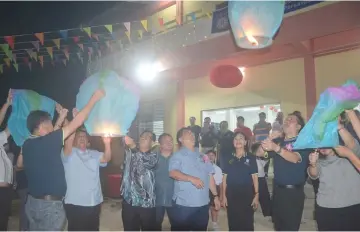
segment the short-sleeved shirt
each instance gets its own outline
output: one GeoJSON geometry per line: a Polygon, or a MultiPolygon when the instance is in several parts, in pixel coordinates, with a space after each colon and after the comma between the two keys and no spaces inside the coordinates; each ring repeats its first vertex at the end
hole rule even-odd
{"type": "Polygon", "coordinates": [[[294,144],[297,138],[293,138],[288,140],[282,140],[284,139],[279,140],[279,144],[282,148],[299,154],[301,159],[299,163],[293,163],[286,160],[281,156],[273,151],[269,152],[268,151],[269,157],[273,158],[274,174],[274,183],[278,185],[301,185],[305,183],[307,176],[306,170],[308,165],[308,159],[309,155],[312,151],[312,149],[300,150],[293,150],[293,142],[294,144]]]}
{"type": "Polygon", "coordinates": [[[174,179],[172,179],[169,175],[169,162],[171,155],[170,157],[166,157],[160,154],[158,154],[159,157],[155,172],[155,179],[156,201],[156,206],[161,206],[168,207],[172,206],[172,199],[174,191],[174,179]]]}
{"type": "Polygon", "coordinates": [[[271,128],[271,124],[266,122],[260,122],[254,125],[254,130],[253,130],[255,138],[255,141],[259,142],[265,140],[269,135],[271,128]]]}
{"type": "Polygon", "coordinates": [[[242,158],[238,158],[233,154],[231,157],[225,165],[223,172],[226,176],[226,182],[227,188],[237,188],[243,186],[248,186],[253,185],[253,181],[252,176],[253,174],[257,174],[257,167],[256,158],[254,155],[247,153],[247,154],[241,157],[242,158]]]}
{"type": "Polygon", "coordinates": [[[100,161],[103,153],[95,150],[87,150],[83,151],[77,148],[72,148],[71,154],[66,157],[63,153],[62,157],[65,173],[67,188],[66,195],[64,200],[66,204],[71,204],[81,206],[95,206],[103,202],[103,197],[101,187],[100,176],[99,171],[100,167],[105,167],[107,163],[101,163],[100,161]]]}
{"type": "Polygon", "coordinates": [[[234,149],[233,142],[234,137],[234,133],[231,131],[229,130],[223,134],[220,132],[219,131],[218,138],[218,139],[220,147],[220,153],[223,154],[232,154],[234,149]]]}
{"type": "Polygon", "coordinates": [[[47,195],[62,197],[65,196],[66,188],[65,173],[61,157],[61,153],[63,145],[63,131],[60,129],[43,136],[29,138],[23,143],[22,151],[24,167],[28,183],[29,194],[35,197],[41,197],[47,195]]]}
{"type": "Polygon", "coordinates": [[[191,182],[179,181],[175,181],[174,194],[173,199],[176,203],[178,205],[189,207],[200,207],[206,205],[208,205],[210,200],[209,197],[210,175],[213,175],[215,171],[212,164],[207,156],[203,155],[196,151],[192,151],[184,147],[183,146],[180,150],[173,154],[170,160],[169,171],[177,170],[187,175],[199,178],[204,183],[204,187],[200,189],[196,188],[191,182]]]}
{"type": "Polygon", "coordinates": [[[189,126],[188,128],[191,130],[195,137],[195,147],[199,147],[199,142],[201,131],[201,127],[197,125],[193,125],[195,126],[189,126]]]}
{"type": "Polygon", "coordinates": [[[234,131],[234,133],[240,132],[240,133],[244,134],[247,139],[251,139],[253,135],[253,134],[250,128],[249,128],[245,126],[241,126],[237,128],[234,131]]]}
{"type": "Polygon", "coordinates": [[[215,147],[216,143],[216,137],[217,137],[214,131],[214,129],[212,129],[202,134],[201,144],[203,148],[204,147],[210,148],[215,147]]]}

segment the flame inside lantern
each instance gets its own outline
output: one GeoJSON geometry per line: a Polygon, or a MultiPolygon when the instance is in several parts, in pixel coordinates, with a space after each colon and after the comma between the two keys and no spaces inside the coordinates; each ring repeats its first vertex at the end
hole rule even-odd
{"type": "Polygon", "coordinates": [[[257,41],[255,37],[250,34],[246,36],[249,42],[254,46],[258,46],[259,44],[259,42],[257,41]]]}
{"type": "Polygon", "coordinates": [[[121,130],[119,126],[120,125],[109,123],[103,122],[105,123],[97,123],[94,128],[94,133],[91,134],[97,136],[112,137],[118,137],[122,136],[121,134],[121,130]]]}

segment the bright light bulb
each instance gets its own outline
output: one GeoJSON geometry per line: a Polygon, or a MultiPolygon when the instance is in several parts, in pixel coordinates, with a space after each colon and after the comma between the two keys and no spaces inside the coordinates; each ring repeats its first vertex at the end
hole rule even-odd
{"type": "Polygon", "coordinates": [[[146,63],[139,65],[138,69],[137,70],[137,76],[143,80],[150,81],[154,79],[159,72],[163,71],[163,67],[161,63],[159,62],[156,62],[152,63],[146,63]]]}

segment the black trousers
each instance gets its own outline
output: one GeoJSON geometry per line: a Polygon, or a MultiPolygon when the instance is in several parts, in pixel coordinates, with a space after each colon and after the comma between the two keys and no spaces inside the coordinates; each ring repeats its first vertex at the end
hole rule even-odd
{"type": "Polygon", "coordinates": [[[157,206],[156,209],[156,229],[157,231],[161,231],[162,229],[162,225],[165,214],[166,211],[170,224],[171,226],[172,224],[172,207],[157,206]]]}
{"type": "Polygon", "coordinates": [[[228,223],[229,231],[254,231],[254,211],[251,205],[254,197],[254,193],[253,186],[249,185],[250,186],[245,186],[233,187],[227,186],[226,193],[227,201],[228,205],[227,210],[228,223]]]}
{"type": "Polygon", "coordinates": [[[155,207],[151,208],[146,208],[135,206],[133,206],[129,204],[124,200],[123,199],[122,208],[122,219],[123,223],[124,231],[155,231],[156,229],[156,209],[155,207]]]}
{"type": "Polygon", "coordinates": [[[359,219],[360,211],[360,204],[342,208],[327,208],[321,207],[317,205],[315,210],[316,214],[316,219],[319,231],[360,231],[360,217],[359,219]]]}
{"type": "Polygon", "coordinates": [[[101,204],[94,206],[80,206],[69,204],[64,204],[66,215],[68,222],[68,231],[99,231],[100,216],[101,208],[101,204]]]}
{"type": "Polygon", "coordinates": [[[274,224],[274,229],[277,231],[298,231],[300,227],[304,205],[305,196],[304,191],[304,187],[303,185],[293,188],[287,188],[276,185],[274,185],[273,197],[272,202],[272,217],[274,224]]]}
{"type": "Polygon", "coordinates": [[[8,223],[9,218],[11,213],[12,197],[12,194],[13,192],[11,187],[0,187],[0,231],[7,231],[8,223]]]}
{"type": "Polygon", "coordinates": [[[171,230],[174,231],[207,231],[207,227],[209,219],[209,205],[202,206],[198,207],[190,207],[178,205],[174,202],[173,201],[173,206],[171,210],[172,212],[172,221],[171,230]]]}
{"type": "Polygon", "coordinates": [[[267,182],[265,177],[260,177],[258,178],[259,186],[259,201],[261,206],[262,212],[264,217],[271,216],[271,201],[270,194],[268,188],[267,182]]]}

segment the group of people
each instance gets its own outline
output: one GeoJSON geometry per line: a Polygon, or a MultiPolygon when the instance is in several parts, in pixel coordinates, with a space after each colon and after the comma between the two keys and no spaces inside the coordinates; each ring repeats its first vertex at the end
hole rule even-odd
{"type": "MultiPolygon", "coordinates": [[[[175,138],[179,148],[174,152],[174,139],[170,134],[164,133],[158,137],[159,149],[155,150],[153,146],[157,138],[152,131],[141,132],[138,145],[132,138],[125,136],[123,141],[126,146],[122,184],[120,190],[122,198],[122,220],[125,231],[160,231],[166,213],[173,231],[207,231],[210,210],[213,230],[220,230],[217,219],[221,207],[226,208],[229,231],[254,231],[254,213],[260,203],[264,216],[272,216],[275,230],[284,231],[299,231],[304,205],[304,186],[308,177],[319,180],[316,202],[316,221],[320,231],[332,230],[345,231],[360,230],[360,222],[357,218],[360,211],[360,148],[359,144],[360,130],[360,120],[355,110],[348,110],[339,117],[338,133],[341,143],[339,147],[298,150],[294,150],[292,145],[306,122],[298,110],[285,117],[280,113],[273,125],[267,122],[265,113],[261,113],[259,122],[251,130],[244,125],[244,117],[238,117],[238,125],[234,132],[229,131],[227,121],[221,122],[219,132],[213,127],[210,118],[205,119],[203,128],[196,126],[194,117],[190,118],[190,126],[182,128],[178,131],[175,138]],[[272,197],[271,201],[266,179],[266,169],[269,159],[273,160],[274,175],[272,197]]],[[[49,113],[41,111],[32,111],[27,119],[27,127],[32,135],[24,142],[15,166],[16,171],[23,171],[26,177],[28,188],[25,201],[24,213],[29,226],[20,230],[63,230],[67,220],[69,231],[99,231],[100,212],[103,199],[99,174],[99,169],[107,164],[111,159],[111,138],[104,137],[104,153],[89,149],[89,142],[87,132],[81,127],[93,107],[105,94],[104,90],[97,90],[82,111],[72,110],[73,120],[67,120],[68,110],[59,105],[56,106],[58,117],[54,127],[49,113]]],[[[6,129],[0,133],[0,168],[0,193],[0,230],[6,230],[11,206],[13,175],[13,164],[3,147],[11,133],[6,129]]],[[[4,120],[6,112],[12,101],[10,93],[7,100],[0,112],[0,123],[4,120]]]]}

